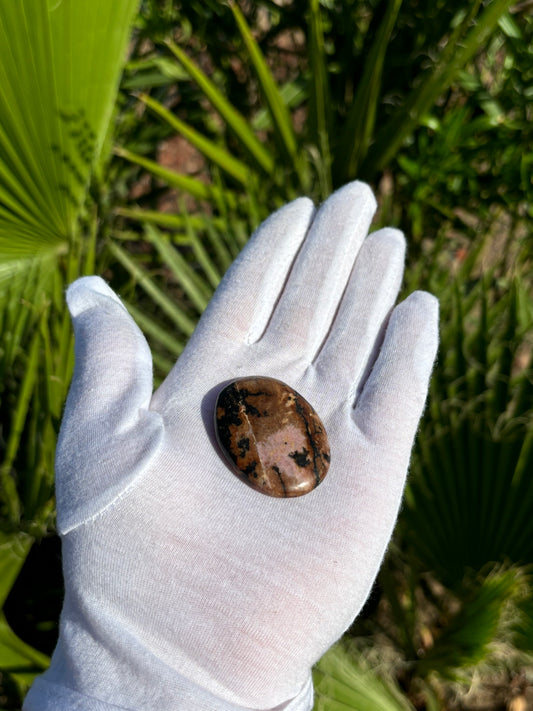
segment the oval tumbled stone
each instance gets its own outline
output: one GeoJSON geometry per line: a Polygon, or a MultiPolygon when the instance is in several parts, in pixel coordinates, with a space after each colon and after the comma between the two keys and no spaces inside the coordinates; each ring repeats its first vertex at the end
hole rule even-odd
{"type": "Polygon", "coordinates": [[[324,478],[329,468],[330,452],[326,431],[318,415],[307,401],[293,389],[279,380],[263,377],[249,377],[236,380],[225,387],[219,394],[215,409],[215,427],[217,439],[222,450],[236,474],[256,490],[274,497],[295,497],[311,492],[324,478]]]}

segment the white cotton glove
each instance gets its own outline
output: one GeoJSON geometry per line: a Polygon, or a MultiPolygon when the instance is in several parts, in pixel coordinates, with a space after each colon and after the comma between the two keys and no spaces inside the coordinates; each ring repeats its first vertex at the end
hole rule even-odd
{"type": "Polygon", "coordinates": [[[80,279],[71,286],[67,296],[76,335],[76,366],[57,449],[57,520],[62,539],[66,591],[59,642],[49,670],[33,685],[24,707],[27,711],[53,710],[231,711],[243,709],[306,711],[312,707],[311,667],[350,625],[370,592],[396,519],[415,433],[424,403],[437,345],[437,301],[427,293],[415,292],[394,309],[403,271],[405,239],[393,228],[367,234],[376,203],[367,185],[355,182],[334,193],[316,213],[309,199],[298,199],[275,213],[261,226],[226,275],[176,366],[156,393],[152,395],[152,362],[147,342],[115,294],[97,276],[80,279]],[[228,380],[251,375],[272,376],[290,385],[313,405],[328,430],[332,464],[323,484],[305,496],[288,499],[270,498],[248,487],[226,467],[214,440],[213,409],[217,393],[228,380]]]}

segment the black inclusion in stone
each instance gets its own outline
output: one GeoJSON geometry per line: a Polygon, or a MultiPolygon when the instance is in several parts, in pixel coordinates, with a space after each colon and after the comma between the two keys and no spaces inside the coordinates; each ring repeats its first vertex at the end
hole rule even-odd
{"type": "Polygon", "coordinates": [[[217,406],[223,408],[224,414],[220,421],[227,426],[232,425],[238,426],[242,424],[242,421],[240,415],[240,395],[238,390],[233,383],[223,390],[218,397],[217,406]]]}
{"type": "Polygon", "coordinates": [[[270,398],[271,394],[264,391],[251,391],[247,389],[241,389],[240,392],[240,397],[245,409],[247,415],[257,417],[267,416],[269,414],[265,411],[261,412],[259,409],[254,406],[250,400],[250,398],[255,397],[265,397],[270,398]]]}
{"type": "Polygon", "coordinates": [[[237,446],[239,449],[239,456],[244,457],[246,453],[250,451],[250,441],[248,437],[243,437],[237,442],[237,446]]]}
{"type": "Polygon", "coordinates": [[[256,469],[257,469],[257,461],[254,460],[242,470],[242,473],[247,477],[253,476],[255,478],[259,477],[258,476],[256,469]]]}
{"type": "Polygon", "coordinates": [[[308,456],[310,452],[304,447],[301,452],[297,451],[291,452],[288,456],[292,458],[299,467],[308,467],[311,462],[308,456]]]}
{"type": "MultiPolygon", "coordinates": [[[[298,399],[297,397],[295,400],[295,407],[296,411],[301,418],[305,428],[307,439],[311,446],[313,459],[313,468],[317,485],[321,482],[319,470],[317,464],[317,460],[320,458],[321,454],[310,431],[308,420],[305,414],[304,409],[298,399]]],[[[298,466],[307,466],[300,464],[295,460],[298,466]]],[[[310,461],[306,463],[310,465],[310,461]]],[[[305,453],[309,455],[309,452],[305,453]]],[[[291,453],[289,456],[293,456],[291,453]]],[[[325,461],[329,461],[329,459],[325,461]]]]}
{"type": "Polygon", "coordinates": [[[232,450],[231,445],[231,427],[237,427],[242,424],[242,420],[240,416],[239,397],[239,392],[233,383],[222,390],[217,399],[215,410],[215,430],[218,441],[226,457],[236,464],[237,456],[232,450]],[[219,416],[217,412],[221,410],[223,414],[219,416]]]}
{"type": "Polygon", "coordinates": [[[278,466],[274,465],[272,465],[272,469],[276,474],[278,478],[284,492],[286,493],[286,489],[284,480],[281,472],[278,466]]]}

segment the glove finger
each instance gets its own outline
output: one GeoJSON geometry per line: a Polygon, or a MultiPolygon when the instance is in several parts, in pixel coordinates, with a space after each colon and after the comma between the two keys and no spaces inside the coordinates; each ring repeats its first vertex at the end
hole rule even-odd
{"type": "Polygon", "coordinates": [[[307,237],[296,259],[290,275],[261,344],[265,348],[280,348],[298,358],[311,362],[329,331],[350,274],[359,249],[368,231],[376,206],[374,197],[369,187],[363,183],[353,182],[334,193],[318,211],[307,237]]]}
{"type": "Polygon", "coordinates": [[[69,408],[80,408],[85,413],[91,412],[95,418],[103,417],[118,430],[123,429],[132,419],[137,417],[139,409],[149,407],[152,390],[152,361],[149,347],[142,333],[114,292],[98,277],[85,277],[74,282],[67,291],[67,302],[72,318],[75,335],[75,369],[69,397],[69,408]]]}
{"type": "Polygon", "coordinates": [[[251,344],[259,339],[267,326],[276,303],[283,288],[294,259],[307,232],[315,211],[313,203],[308,198],[299,198],[279,209],[261,224],[230,268],[219,286],[204,315],[197,330],[213,343],[219,334],[224,340],[240,344],[251,344]]]}
{"type": "Polygon", "coordinates": [[[160,417],[154,413],[148,413],[152,389],[152,362],[149,347],[141,332],[116,295],[99,277],[85,277],[73,283],[67,291],[67,300],[75,331],[75,367],[63,418],[56,455],[56,489],[58,505],[58,521],[60,530],[64,533],[98,512],[123,490],[158,446],[161,428],[160,417]],[[140,431],[131,436],[134,428],[140,431]]]}
{"type": "Polygon", "coordinates": [[[210,302],[186,348],[167,377],[154,394],[152,402],[154,407],[171,417],[178,411],[183,400],[183,390],[179,385],[180,380],[189,373],[194,380],[201,371],[205,389],[209,390],[222,379],[237,371],[227,371],[227,365],[235,361],[235,353],[244,346],[255,343],[262,335],[270,319],[295,257],[311,223],[315,209],[313,203],[308,198],[299,198],[275,212],[259,227],[228,271],[210,302]]]}
{"type": "Polygon", "coordinates": [[[405,251],[405,240],[402,233],[389,227],[370,234],[365,240],[356,259],[353,271],[331,330],[315,362],[317,370],[325,381],[330,383],[328,393],[338,392],[335,400],[344,400],[349,392],[350,402],[355,398],[358,384],[363,381],[376,356],[383,335],[384,325],[397,298],[403,274],[405,251]]]}
{"type": "Polygon", "coordinates": [[[353,411],[354,421],[366,438],[403,459],[406,469],[412,444],[427,395],[428,385],[438,346],[438,300],[426,292],[416,291],[392,311],[380,353],[353,411]]]}

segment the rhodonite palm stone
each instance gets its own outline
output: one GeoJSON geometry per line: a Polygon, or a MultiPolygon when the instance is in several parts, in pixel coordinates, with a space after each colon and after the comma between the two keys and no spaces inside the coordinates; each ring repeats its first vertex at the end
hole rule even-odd
{"type": "Polygon", "coordinates": [[[330,462],[330,449],[325,428],[317,414],[308,402],[296,391],[279,380],[263,377],[250,377],[236,380],[225,387],[218,396],[215,411],[215,427],[218,443],[235,473],[253,488],[273,497],[296,497],[310,492],[325,478],[330,462]]]}

